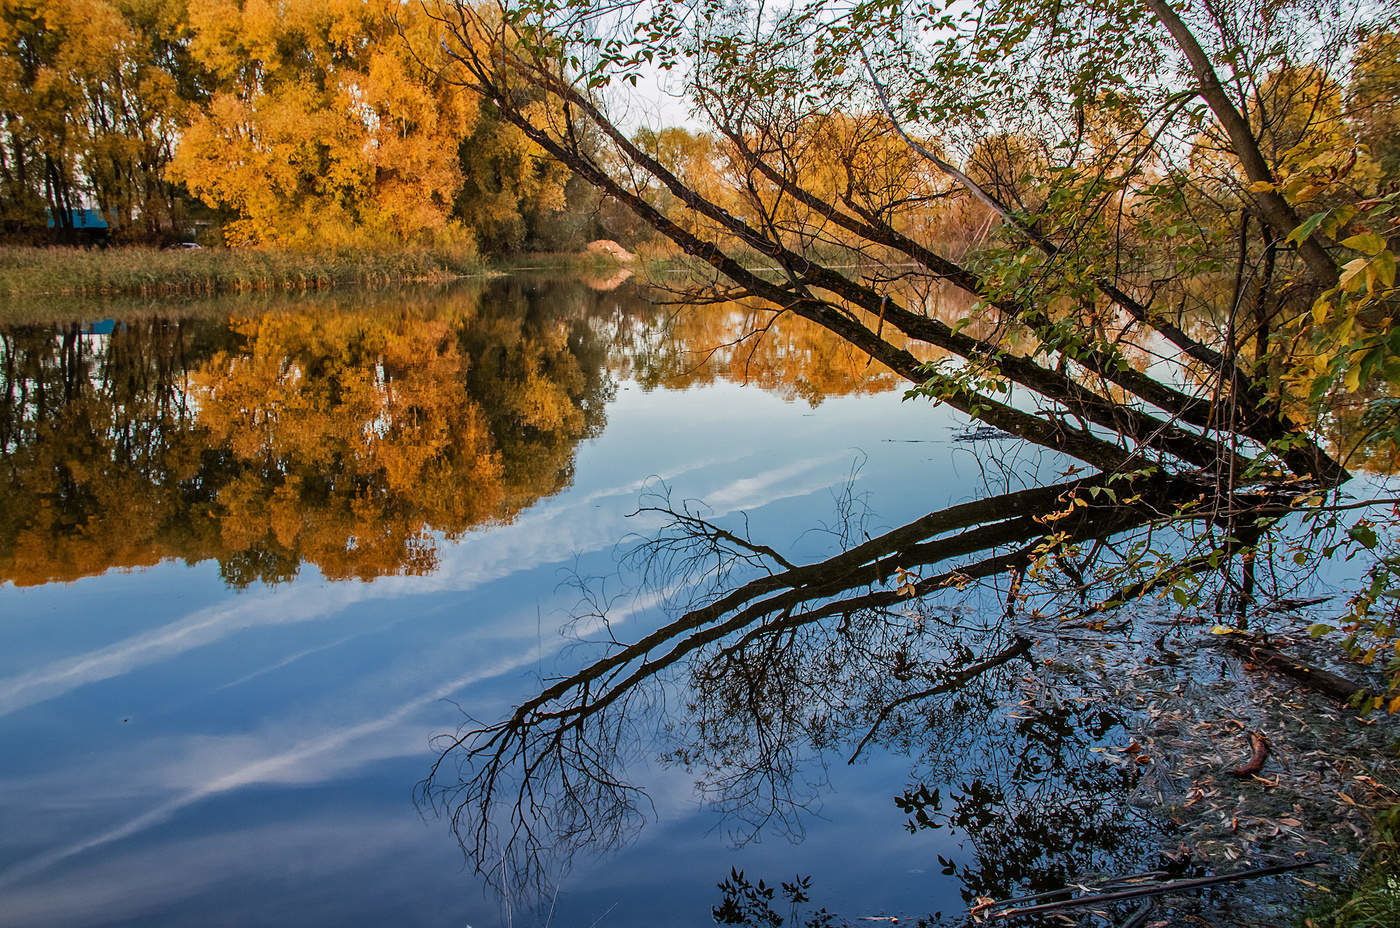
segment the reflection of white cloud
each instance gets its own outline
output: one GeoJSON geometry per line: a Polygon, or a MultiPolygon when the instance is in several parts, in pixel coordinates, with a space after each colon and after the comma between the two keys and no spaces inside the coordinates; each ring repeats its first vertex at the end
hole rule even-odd
{"type": "MultiPolygon", "coordinates": [[[[419,733],[402,725],[417,710],[452,696],[466,687],[526,666],[542,658],[543,645],[534,643],[521,653],[501,658],[418,695],[369,720],[332,729],[271,754],[245,761],[242,765],[207,780],[125,822],[68,845],[38,855],[0,872],[0,887],[9,887],[78,854],[124,839],[170,819],[180,811],[210,797],[256,784],[303,784],[323,781],[368,763],[388,757],[420,753],[424,745],[419,733]],[[350,744],[397,729],[398,738],[376,738],[372,746],[349,751],[350,744]]],[[[609,613],[608,622],[615,627],[658,605],[673,589],[635,599],[624,608],[609,613]]],[[[241,737],[231,745],[235,751],[249,740],[241,737]]],[[[580,636],[596,631],[596,627],[578,628],[580,636]]],[[[206,751],[205,759],[227,759],[206,751]]],[[[558,638],[552,651],[564,643],[558,638]]]]}
{"type": "MultiPolygon", "coordinates": [[[[393,727],[415,710],[449,696],[468,685],[526,665],[536,659],[533,649],[526,654],[503,660],[490,667],[459,678],[394,708],[378,718],[326,732],[283,751],[251,761],[159,805],[124,823],[69,845],[39,855],[0,873],[0,887],[10,886],[61,861],[97,847],[121,840],[167,820],[180,811],[211,796],[257,783],[306,782],[303,765],[321,755],[344,749],[353,742],[393,727]]],[[[355,758],[356,765],[366,760],[362,753],[355,758]]]]}
{"type": "Polygon", "coordinates": [[[719,515],[745,509],[752,509],[784,499],[809,493],[835,485],[830,477],[822,477],[815,481],[809,479],[795,486],[782,486],[788,481],[838,462],[849,463],[850,453],[843,452],[794,462],[784,467],[768,470],[759,476],[742,478],[706,495],[703,501],[719,515]]]}
{"type": "Polygon", "coordinates": [[[528,512],[547,517],[560,510],[588,506],[605,499],[636,494],[656,480],[674,481],[689,474],[702,473],[712,468],[733,464],[741,460],[740,456],[731,455],[724,457],[713,457],[693,462],[688,466],[668,472],[667,477],[653,475],[638,479],[617,487],[572,493],[562,497],[554,497],[537,503],[528,512]]]}
{"type": "MultiPolygon", "coordinates": [[[[69,873],[42,883],[6,890],[0,901],[0,921],[6,925],[47,926],[75,926],[129,921],[216,887],[256,878],[274,867],[278,872],[299,873],[302,878],[328,878],[345,871],[387,861],[422,844],[422,828],[410,817],[345,819],[338,815],[334,820],[298,821],[181,840],[98,861],[78,874],[69,873]]],[[[281,906],[278,920],[285,924],[298,921],[281,906]]],[[[333,905],[335,900],[318,899],[319,906],[333,905]]],[[[237,913],[225,913],[226,918],[237,919],[237,913]]]]}
{"type": "Polygon", "coordinates": [[[213,642],[239,630],[256,626],[306,621],[330,615],[357,598],[355,587],[307,582],[287,591],[271,591],[238,597],[233,602],[203,609],[186,618],[87,653],[55,661],[32,671],[0,680],[0,715],[8,714],[89,683],[118,676],[136,668],[213,642]],[[293,603],[300,603],[299,609],[286,608],[293,603]]]}
{"type": "MultiPolygon", "coordinates": [[[[622,506],[595,513],[591,505],[602,498],[633,497],[644,481],[634,481],[610,490],[594,491],[562,505],[527,511],[515,523],[468,535],[458,543],[443,546],[439,571],[424,577],[386,577],[371,583],[335,583],[306,580],[281,588],[245,594],[228,603],[205,608],[188,617],[86,653],[62,659],[0,681],[0,717],[98,681],[105,680],[212,643],[254,627],[315,621],[331,617],[361,601],[449,591],[465,591],[525,570],[608,548],[629,531],[647,530],[648,524],[624,520],[622,506]]],[[[797,486],[782,486],[787,481],[845,458],[841,454],[792,464],[759,478],[742,478],[705,493],[716,518],[740,508],[754,509],[788,497],[804,495],[833,485],[833,479],[812,477],[797,486]]]]}
{"type": "Polygon", "coordinates": [[[364,632],[357,632],[313,647],[304,649],[287,656],[269,665],[260,668],[219,686],[216,690],[223,690],[240,686],[260,677],[286,667],[306,657],[336,648],[361,636],[364,632]]]}

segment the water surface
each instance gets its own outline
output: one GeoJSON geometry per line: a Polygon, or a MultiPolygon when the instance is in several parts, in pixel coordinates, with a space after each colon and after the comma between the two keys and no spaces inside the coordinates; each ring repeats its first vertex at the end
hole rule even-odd
{"type": "MultiPolygon", "coordinates": [[[[414,791],[435,755],[429,740],[473,718],[500,717],[548,676],[579,663],[579,587],[615,594],[618,553],[659,523],[637,507],[665,487],[673,500],[702,500],[710,519],[747,528],[794,559],[832,554],[842,501],[859,500],[868,535],[953,502],[1050,476],[1064,464],[1008,440],[959,441],[967,422],[925,402],[905,402],[893,378],[816,332],[791,326],[736,345],[748,322],[732,308],[673,320],[631,287],[601,292],[571,282],[531,279],[432,290],[126,315],[4,330],[1,441],[6,478],[0,514],[0,808],[0,922],[9,925],[204,924],[708,924],[731,866],[759,875],[811,874],[826,905],[849,912],[959,910],[962,886],[938,861],[968,856],[946,832],[906,833],[892,796],[909,786],[909,758],[876,749],[857,765],[806,764],[801,810],[756,832],[696,794],[693,770],[640,744],[627,768],[649,794],[648,825],[615,848],[577,854],[536,911],[485,890],[444,821],[415,807],[414,791]]],[[[615,602],[613,629],[639,635],[664,620],[656,596],[615,602]]]]}

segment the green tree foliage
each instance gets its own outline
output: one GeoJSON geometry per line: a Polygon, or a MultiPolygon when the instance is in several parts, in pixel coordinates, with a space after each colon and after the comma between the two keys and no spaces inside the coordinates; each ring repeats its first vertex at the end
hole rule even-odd
{"type": "MultiPolygon", "coordinates": [[[[461,176],[451,213],[471,228],[483,252],[494,254],[516,251],[538,244],[549,224],[566,221],[568,171],[531,144],[517,128],[499,119],[487,108],[480,109],[470,131],[464,134],[456,152],[461,176]]],[[[583,240],[568,244],[583,245],[583,240]]]]}

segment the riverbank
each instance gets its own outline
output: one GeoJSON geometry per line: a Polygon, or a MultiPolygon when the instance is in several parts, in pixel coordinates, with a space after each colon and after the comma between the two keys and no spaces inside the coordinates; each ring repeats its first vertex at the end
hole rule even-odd
{"type": "MultiPolygon", "coordinates": [[[[1150,848],[1155,830],[1160,853],[1185,855],[1201,873],[1216,874],[1311,861],[1316,867],[1264,880],[1253,880],[1217,894],[1165,896],[1155,903],[1154,918],[1203,918],[1201,923],[1288,928],[1356,928],[1400,922],[1365,920],[1374,911],[1397,912],[1397,813],[1392,810],[1400,788],[1396,719],[1383,713],[1361,714],[1344,702],[1271,667],[1257,655],[1227,646],[1222,635],[1185,622],[1169,601],[1139,602],[1127,610],[1120,630],[1098,638],[1059,628],[1037,651],[1047,661],[1041,683],[1063,700],[1078,686],[1093,705],[1112,705],[1124,720],[1123,733],[1105,743],[1099,756],[1131,782],[1124,807],[1141,818],[1134,839],[1150,848]]],[[[1329,645],[1312,638],[1307,630],[1327,611],[1275,610],[1255,616],[1253,626],[1267,628],[1272,644],[1302,667],[1321,668],[1379,692],[1386,680],[1373,666],[1341,661],[1329,645]]]]}
{"type": "Polygon", "coordinates": [[[36,298],[94,296],[186,296],[277,291],[298,292],[346,286],[439,281],[485,272],[486,263],[473,253],[442,250],[302,252],[253,249],[160,249],[138,246],[103,249],[13,247],[0,248],[0,299],[17,300],[36,298]]]}
{"type": "Polygon", "coordinates": [[[371,287],[417,283],[437,283],[526,266],[554,269],[598,269],[601,264],[615,269],[617,262],[596,254],[552,254],[526,255],[497,262],[485,259],[472,252],[441,249],[390,251],[366,250],[323,252],[305,252],[252,249],[159,249],[136,246],[104,249],[48,248],[12,246],[0,248],[0,304],[54,298],[131,296],[142,297],[178,297],[275,292],[303,292],[348,287],[371,287]]]}
{"type": "Polygon", "coordinates": [[[1327,897],[1319,900],[1299,923],[1304,928],[1368,928],[1400,924],[1400,806],[1393,806],[1375,819],[1370,846],[1355,878],[1327,897]]]}

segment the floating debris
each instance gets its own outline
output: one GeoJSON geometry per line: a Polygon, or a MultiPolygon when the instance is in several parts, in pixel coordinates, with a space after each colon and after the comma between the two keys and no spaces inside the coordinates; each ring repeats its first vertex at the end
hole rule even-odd
{"type": "Polygon", "coordinates": [[[969,442],[991,440],[1001,440],[1015,437],[1000,429],[985,425],[980,425],[967,428],[953,435],[952,440],[959,442],[969,442]]]}

